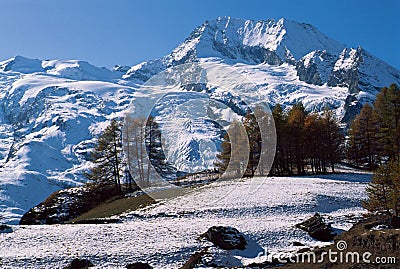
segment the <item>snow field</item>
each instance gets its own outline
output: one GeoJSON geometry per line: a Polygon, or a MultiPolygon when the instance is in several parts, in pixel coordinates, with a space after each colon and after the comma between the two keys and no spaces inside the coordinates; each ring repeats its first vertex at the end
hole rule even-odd
{"type": "MultiPolygon", "coordinates": [[[[217,182],[195,189],[186,195],[163,201],[134,212],[128,212],[122,215],[122,223],[102,225],[62,225],[40,226],[13,226],[14,233],[0,233],[0,256],[3,268],[61,268],[74,258],[87,258],[98,266],[94,268],[124,268],[129,262],[146,261],[156,268],[178,268],[196,250],[206,243],[201,243],[197,240],[199,235],[214,225],[222,225],[233,226],[254,240],[268,253],[293,250],[292,241],[298,241],[310,246],[325,244],[314,240],[301,230],[294,228],[295,224],[318,212],[332,222],[333,227],[340,231],[349,229],[358,216],[365,212],[360,205],[361,200],[366,198],[365,188],[370,179],[370,174],[342,174],[306,177],[286,177],[256,178],[252,180],[240,180],[217,182]]],[[[238,253],[227,253],[245,265],[255,258],[238,253]]]]}

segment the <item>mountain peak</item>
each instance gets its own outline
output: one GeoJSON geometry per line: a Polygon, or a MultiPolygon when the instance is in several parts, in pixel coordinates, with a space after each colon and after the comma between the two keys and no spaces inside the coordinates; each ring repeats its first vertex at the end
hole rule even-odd
{"type": "Polygon", "coordinates": [[[9,71],[13,71],[22,73],[26,73],[41,72],[44,70],[41,65],[41,61],[37,59],[33,59],[27,58],[23,56],[18,55],[14,57],[2,62],[0,62],[0,70],[5,72],[9,71]]]}
{"type": "MultiPolygon", "coordinates": [[[[309,84],[348,87],[350,94],[356,94],[361,91],[375,93],[381,87],[400,80],[399,71],[391,67],[384,62],[368,53],[360,47],[356,49],[350,48],[328,37],[311,24],[295,22],[287,18],[259,20],[249,20],[226,16],[208,20],[193,30],[186,40],[173,50],[171,54],[159,59],[146,62],[131,68],[122,78],[133,81],[144,82],[154,75],[172,66],[195,61],[202,58],[218,58],[229,64],[235,63],[280,65],[286,63],[295,67],[299,79],[309,84]]],[[[362,101],[372,100],[373,94],[367,95],[360,94],[362,101]]]]}
{"type": "Polygon", "coordinates": [[[171,54],[173,62],[182,62],[195,57],[199,58],[216,57],[232,59],[239,62],[252,63],[258,63],[263,61],[271,63],[283,62],[288,60],[287,58],[288,52],[296,61],[308,53],[315,50],[327,50],[330,54],[337,55],[343,50],[344,46],[336,41],[329,38],[313,26],[309,24],[296,22],[283,18],[277,20],[271,19],[255,21],[242,19],[227,16],[207,21],[193,31],[189,37],[179,46],[171,54]],[[265,54],[267,59],[262,59],[265,54]]]}

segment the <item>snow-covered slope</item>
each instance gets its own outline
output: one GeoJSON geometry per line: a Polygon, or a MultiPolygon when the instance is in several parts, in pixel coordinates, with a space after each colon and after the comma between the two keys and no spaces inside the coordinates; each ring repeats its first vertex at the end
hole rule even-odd
{"type": "Polygon", "coordinates": [[[254,193],[250,191],[250,180],[242,180],[214,182],[210,185],[195,189],[183,196],[155,204],[122,216],[123,222],[116,224],[94,225],[63,225],[13,226],[14,232],[0,236],[0,257],[6,268],[62,268],[74,258],[86,258],[93,262],[96,268],[125,268],[127,264],[140,261],[147,262],[156,269],[179,268],[188,260],[190,255],[210,243],[199,243],[198,237],[213,225],[233,226],[244,233],[260,245],[252,251],[218,251],[211,247],[210,251],[217,254],[216,260],[221,268],[229,265],[241,268],[245,265],[266,260],[267,256],[257,257],[260,251],[275,255],[302,248],[293,246],[294,242],[300,242],[306,246],[313,246],[327,244],[313,239],[305,232],[293,226],[319,211],[338,232],[349,229],[365,211],[360,204],[366,197],[365,188],[372,175],[367,174],[341,174],[309,177],[300,177],[256,178],[252,183],[260,186],[254,193]]]}
{"type": "Polygon", "coordinates": [[[25,74],[42,73],[59,77],[76,80],[87,80],[108,81],[122,77],[121,74],[118,70],[110,70],[106,68],[100,68],[90,64],[88,62],[76,60],[48,60],[44,61],[36,59],[31,59],[20,56],[17,56],[5,61],[0,62],[0,71],[7,72],[17,72],[25,74]]]}
{"type": "MultiPolygon", "coordinates": [[[[167,56],[130,67],[118,66],[111,70],[94,66],[86,62],[77,60],[44,60],[30,59],[19,56],[0,62],[0,214],[10,221],[16,222],[23,213],[49,195],[52,191],[84,181],[82,173],[87,167],[87,160],[94,138],[107,124],[110,119],[123,115],[136,92],[142,90],[140,85],[156,74],[170,67],[189,62],[210,63],[233,69],[253,83],[257,91],[272,105],[278,103],[288,106],[302,100],[307,110],[321,111],[326,107],[333,108],[340,119],[349,122],[364,102],[372,102],[379,88],[395,83],[400,84],[400,72],[361,48],[348,48],[324,35],[313,26],[284,19],[259,21],[222,17],[204,23],[194,30],[189,37],[167,56]]],[[[176,140],[167,153],[175,162],[176,168],[184,170],[191,166],[196,172],[212,165],[220,138],[220,130],[205,120],[186,117],[182,110],[170,111],[171,97],[162,101],[158,111],[157,121],[164,125],[166,134],[176,140]],[[208,157],[198,157],[201,151],[209,151],[208,157]],[[177,119],[184,124],[179,125],[177,119]]],[[[183,103],[194,98],[185,93],[175,99],[183,103]]],[[[209,82],[219,76],[219,71],[208,73],[209,82]]],[[[242,94],[254,98],[251,91],[242,94]]]]}
{"type": "Polygon", "coordinates": [[[274,61],[296,60],[311,51],[324,49],[336,54],[340,52],[344,46],[324,35],[311,25],[292,21],[283,18],[277,21],[273,20],[259,21],[246,20],[229,17],[222,17],[205,23],[194,31],[188,39],[172,52],[173,61],[179,62],[193,54],[198,58],[213,57],[221,57],[256,63],[265,60],[269,61],[269,59],[260,57],[264,53],[269,52],[275,54],[279,58],[274,61]]]}
{"type": "Polygon", "coordinates": [[[130,101],[133,88],[121,85],[115,80],[117,73],[79,61],[43,61],[27,59],[22,57],[16,57],[1,64],[0,78],[0,127],[0,215],[13,222],[17,222],[20,217],[26,210],[44,199],[55,190],[75,185],[84,180],[82,173],[86,166],[93,139],[104,127],[109,119],[122,116],[130,101]]]}
{"type": "Polygon", "coordinates": [[[216,57],[230,60],[236,62],[255,64],[266,62],[272,64],[279,64],[286,61],[293,63],[308,53],[314,50],[327,50],[333,54],[337,55],[344,49],[343,45],[327,37],[311,25],[292,21],[286,19],[259,21],[247,20],[229,17],[220,17],[215,20],[207,21],[195,29],[186,40],[182,43],[170,54],[161,59],[147,62],[141,64],[133,67],[127,73],[125,78],[136,79],[148,79],[149,74],[152,75],[169,66],[195,60],[197,58],[203,58],[216,57]],[[146,70],[145,77],[143,70],[146,70]]]}

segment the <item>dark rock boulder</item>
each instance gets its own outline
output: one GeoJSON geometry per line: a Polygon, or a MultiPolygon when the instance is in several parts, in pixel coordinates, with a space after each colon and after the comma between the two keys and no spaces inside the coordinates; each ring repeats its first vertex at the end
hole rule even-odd
{"type": "Polygon", "coordinates": [[[235,228],[227,226],[214,226],[210,228],[204,233],[201,237],[205,238],[216,246],[224,250],[232,250],[236,249],[240,250],[244,250],[247,246],[247,242],[244,235],[235,228]]]}
{"type": "Polygon", "coordinates": [[[297,241],[293,241],[295,242],[292,242],[292,246],[306,246],[302,243],[297,241]]]}
{"type": "Polygon", "coordinates": [[[93,263],[86,259],[81,259],[75,258],[77,259],[72,260],[70,264],[63,268],[66,269],[86,269],[94,266],[93,263]]]}
{"type": "Polygon", "coordinates": [[[296,227],[301,229],[305,231],[313,238],[320,241],[329,241],[333,240],[336,235],[337,235],[333,230],[330,224],[325,223],[322,217],[317,213],[314,216],[296,225],[296,227]]]}
{"type": "Polygon", "coordinates": [[[147,263],[140,262],[136,262],[136,263],[129,264],[125,267],[128,269],[151,269],[154,267],[152,267],[147,263]]]}
{"type": "Polygon", "coordinates": [[[242,233],[235,228],[227,226],[213,226],[204,233],[200,235],[200,239],[204,239],[210,241],[213,245],[202,241],[202,248],[193,253],[180,269],[188,269],[204,267],[211,268],[244,268],[243,259],[253,259],[259,257],[261,253],[265,253],[265,249],[261,246],[249,236],[242,233]]]}

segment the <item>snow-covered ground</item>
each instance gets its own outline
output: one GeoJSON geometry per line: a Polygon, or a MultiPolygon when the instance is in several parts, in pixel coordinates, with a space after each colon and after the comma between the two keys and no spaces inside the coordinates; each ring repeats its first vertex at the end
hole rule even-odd
{"type": "MultiPolygon", "coordinates": [[[[331,175],[298,177],[272,177],[249,180],[219,181],[196,189],[183,196],[163,201],[140,210],[126,213],[122,216],[122,223],[97,225],[13,226],[13,233],[0,233],[0,248],[1,268],[61,268],[74,258],[89,258],[99,268],[125,268],[126,264],[136,261],[146,261],[156,268],[178,268],[195,251],[201,247],[197,237],[213,225],[227,225],[235,227],[254,240],[267,252],[287,251],[294,248],[292,242],[297,241],[310,246],[322,244],[314,240],[301,230],[294,228],[295,224],[319,211],[337,230],[348,230],[356,218],[365,212],[359,203],[366,198],[365,188],[371,178],[371,174],[351,173],[331,175]]],[[[255,257],[236,253],[224,253],[229,256],[233,264],[248,263],[255,257]]]]}

